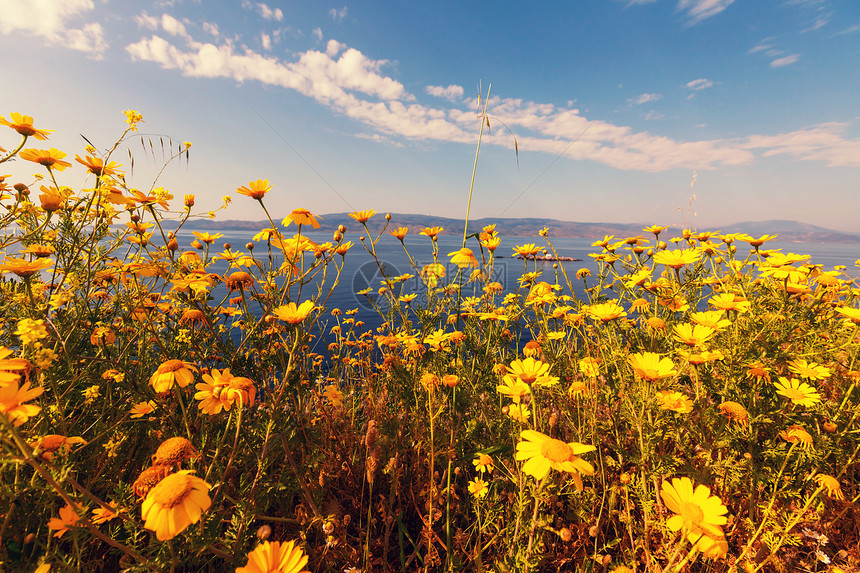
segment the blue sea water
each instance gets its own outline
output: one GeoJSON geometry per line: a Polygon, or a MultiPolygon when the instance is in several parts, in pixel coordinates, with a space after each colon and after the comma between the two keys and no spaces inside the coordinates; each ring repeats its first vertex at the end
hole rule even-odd
{"type": "MultiPolygon", "coordinates": [[[[403,284],[402,294],[414,292],[420,296],[424,289],[417,273],[425,265],[433,262],[431,240],[425,236],[410,234],[405,237],[405,244],[417,267],[413,267],[400,242],[390,235],[384,235],[375,247],[380,266],[375,262],[361,244],[358,233],[348,233],[345,238],[355,244],[347,254],[339,285],[328,300],[327,308],[358,309],[357,320],[363,320],[368,328],[374,328],[383,322],[365,296],[355,294],[365,288],[371,288],[374,293],[384,284],[380,264],[389,277],[411,274],[416,276],[403,284]]],[[[540,236],[528,237],[504,237],[496,252],[497,256],[492,280],[500,283],[506,293],[518,288],[517,280],[524,271],[542,271],[542,279],[551,283],[555,281],[553,262],[527,262],[513,257],[513,246],[534,243],[541,248],[547,244],[540,236]]],[[[784,253],[809,254],[811,263],[823,265],[824,270],[831,270],[838,265],[845,266],[844,273],[853,278],[860,278],[860,269],[853,264],[860,256],[860,244],[796,243],[773,241],[765,246],[770,249],[780,249],[784,253]]],[[[573,296],[583,297],[582,284],[574,276],[578,269],[586,268],[596,275],[599,265],[589,254],[601,252],[600,248],[591,246],[593,239],[577,238],[555,238],[551,240],[559,257],[570,257],[579,260],[557,263],[566,271],[574,287],[573,296]]],[[[462,247],[462,236],[440,235],[438,239],[440,263],[446,265],[447,277],[453,276],[458,269],[448,264],[448,254],[462,247]]],[[[247,231],[220,231],[225,235],[212,246],[212,252],[220,252],[223,243],[231,243],[233,249],[248,253],[244,246],[254,234],[247,231]]],[[[309,239],[320,243],[333,240],[329,233],[311,232],[305,234],[309,239]]],[[[212,292],[219,301],[226,293],[226,288],[221,284],[212,292]]],[[[190,233],[180,233],[180,244],[187,245],[193,238],[190,233]]],[[[479,295],[471,284],[463,288],[463,296],[479,295]]],[[[259,258],[265,256],[263,243],[257,243],[254,255],[259,258]]],[[[468,245],[479,256],[477,241],[470,239],[468,245]]],[[[749,248],[746,243],[738,243],[739,254],[749,248]]],[[[329,272],[329,280],[334,276],[332,268],[329,272]]],[[[559,282],[565,284],[559,270],[559,282]]],[[[417,298],[414,304],[421,304],[422,298],[417,298]]]]}

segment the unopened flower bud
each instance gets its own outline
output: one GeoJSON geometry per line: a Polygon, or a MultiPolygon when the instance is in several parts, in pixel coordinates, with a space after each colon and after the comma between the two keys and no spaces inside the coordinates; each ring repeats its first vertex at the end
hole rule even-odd
{"type": "Polygon", "coordinates": [[[271,535],[272,531],[270,525],[263,525],[258,528],[256,534],[257,538],[263,541],[267,540],[271,535]]]}

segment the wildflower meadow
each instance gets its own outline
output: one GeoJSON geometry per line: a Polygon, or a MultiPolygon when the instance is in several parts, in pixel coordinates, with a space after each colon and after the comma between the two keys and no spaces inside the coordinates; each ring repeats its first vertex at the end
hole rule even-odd
{"type": "MultiPolygon", "coordinates": [[[[0,164],[32,165],[35,175],[22,182],[0,174],[0,569],[5,571],[372,572],[452,571],[713,572],[857,571],[860,563],[860,490],[859,289],[843,269],[826,269],[805,255],[767,248],[774,238],[649,226],[636,237],[607,237],[593,244],[596,271],[542,260],[559,256],[546,229],[504,254],[494,225],[464,231],[461,249],[439,249],[440,228],[407,228],[374,209],[353,212],[324,243],[309,238],[320,217],[297,205],[275,214],[266,194],[280,181],[232,182],[223,191],[257,204],[268,225],[239,244],[224,244],[219,233],[186,230],[189,222],[219,215],[195,210],[195,197],[157,186],[138,190],[125,184],[133,149],[153,145],[139,130],[141,114],[127,110],[125,130],[112,145],[88,145],[72,157],[49,144],[51,131],[26,114],[0,115],[0,164]],[[377,264],[382,280],[360,292],[380,320],[370,328],[354,308],[333,306],[332,294],[352,287],[343,265],[360,251],[377,264]],[[389,275],[376,251],[382,243],[401,246],[412,265],[407,274],[389,275]],[[492,281],[501,254],[523,268],[515,285],[492,281]],[[63,176],[85,169],[86,185],[72,189],[63,176]],[[422,238],[423,252],[406,247],[406,235],[422,238]]],[[[165,168],[190,158],[191,143],[161,139],[165,168]]]]}

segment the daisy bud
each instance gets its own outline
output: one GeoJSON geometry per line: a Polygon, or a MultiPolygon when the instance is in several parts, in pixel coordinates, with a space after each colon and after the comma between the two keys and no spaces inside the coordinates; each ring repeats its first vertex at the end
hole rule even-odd
{"type": "Polygon", "coordinates": [[[340,226],[339,224],[338,231],[343,234],[347,231],[345,230],[347,230],[345,226],[341,224],[340,226]]]}
{"type": "Polygon", "coordinates": [[[570,529],[566,527],[562,527],[558,532],[559,537],[563,540],[561,541],[568,542],[572,537],[572,533],[570,529]]]}
{"type": "Polygon", "coordinates": [[[270,536],[272,532],[270,525],[263,525],[258,528],[256,534],[257,538],[263,541],[267,540],[270,536]]]}

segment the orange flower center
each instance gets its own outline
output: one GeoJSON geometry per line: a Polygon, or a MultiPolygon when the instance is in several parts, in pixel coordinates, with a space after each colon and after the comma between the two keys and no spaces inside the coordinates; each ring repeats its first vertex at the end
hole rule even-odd
{"type": "Polygon", "coordinates": [[[553,439],[547,439],[541,446],[541,454],[552,462],[562,462],[569,461],[573,456],[573,452],[569,445],[559,440],[553,439]]]}
{"type": "Polygon", "coordinates": [[[163,363],[157,370],[161,373],[165,373],[178,371],[184,367],[182,360],[169,360],[163,363]]]}
{"type": "Polygon", "coordinates": [[[517,375],[521,380],[527,384],[531,385],[538,378],[537,373],[533,372],[522,372],[517,375]]]}
{"type": "Polygon", "coordinates": [[[150,493],[155,503],[163,507],[171,508],[183,502],[193,488],[193,483],[191,478],[186,474],[179,473],[170,475],[161,480],[158,484],[150,493]]]}
{"type": "Polygon", "coordinates": [[[801,390],[797,388],[785,388],[784,395],[793,401],[802,401],[807,398],[806,394],[801,390]]]}
{"type": "Polygon", "coordinates": [[[681,515],[686,525],[691,524],[698,524],[704,522],[704,513],[699,505],[691,502],[684,502],[681,508],[681,515]]]}

